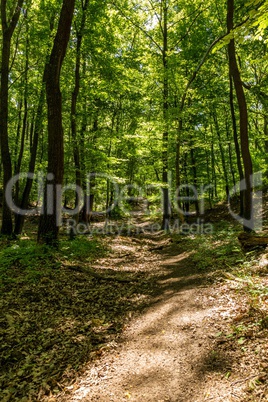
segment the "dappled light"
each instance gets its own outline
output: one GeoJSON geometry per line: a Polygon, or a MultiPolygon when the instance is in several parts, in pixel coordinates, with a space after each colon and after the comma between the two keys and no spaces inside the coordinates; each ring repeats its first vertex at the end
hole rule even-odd
{"type": "Polygon", "coordinates": [[[0,373],[0,402],[268,402],[268,52],[268,1],[262,0],[123,0],[52,0],[0,0],[0,373]]]}

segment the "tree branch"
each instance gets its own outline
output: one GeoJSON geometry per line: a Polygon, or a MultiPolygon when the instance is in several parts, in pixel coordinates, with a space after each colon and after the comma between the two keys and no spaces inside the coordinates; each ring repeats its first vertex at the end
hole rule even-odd
{"type": "Polygon", "coordinates": [[[156,16],[157,20],[158,20],[159,24],[162,34],[164,34],[162,23],[162,21],[155,9],[153,4],[151,0],[148,0],[151,6],[155,16],[156,16]]]}
{"type": "MultiPolygon", "coordinates": [[[[225,34],[215,39],[210,45],[206,51],[200,62],[192,74],[187,84],[183,94],[180,107],[180,111],[182,111],[184,107],[185,102],[188,91],[190,88],[198,73],[204,64],[208,56],[212,50],[216,45],[218,43],[226,37],[230,33],[225,33],[225,34]]],[[[240,23],[235,26],[234,30],[243,25],[249,20],[249,17],[248,17],[240,23]]]]}
{"type": "Polygon", "coordinates": [[[162,55],[163,52],[163,50],[161,47],[154,39],[151,35],[149,35],[147,31],[132,19],[132,18],[125,14],[125,12],[116,4],[117,3],[113,1],[110,3],[112,3],[121,14],[121,15],[129,21],[130,21],[132,25],[133,25],[143,32],[155,45],[160,51],[162,55]]]}

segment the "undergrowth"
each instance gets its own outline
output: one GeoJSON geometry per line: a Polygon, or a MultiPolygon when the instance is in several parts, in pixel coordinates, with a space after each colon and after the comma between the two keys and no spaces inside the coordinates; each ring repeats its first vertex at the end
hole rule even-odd
{"type": "Polygon", "coordinates": [[[78,261],[89,262],[99,256],[103,256],[105,251],[102,244],[96,240],[89,240],[85,237],[76,239],[73,241],[62,241],[60,244],[60,249],[56,251],[49,247],[44,245],[38,245],[35,241],[27,240],[21,240],[15,241],[9,244],[3,243],[0,252],[0,287],[5,289],[8,284],[36,283],[45,276],[50,275],[53,270],[60,268],[64,259],[78,261]]]}
{"type": "Polygon", "coordinates": [[[233,270],[236,266],[238,268],[246,261],[247,257],[241,248],[237,237],[239,229],[227,223],[223,222],[214,226],[212,234],[190,235],[182,238],[179,234],[173,237],[179,242],[183,241],[186,248],[193,251],[192,258],[200,272],[205,272],[209,271],[221,273],[229,270],[233,270]]]}
{"type": "MultiPolygon", "coordinates": [[[[187,249],[193,250],[192,258],[196,265],[197,269],[200,273],[210,273],[211,280],[222,283],[222,292],[221,296],[223,305],[229,306],[229,312],[230,324],[217,334],[216,350],[222,350],[227,355],[232,355],[237,367],[236,370],[238,374],[242,367],[246,367],[247,371],[252,374],[244,382],[245,399],[240,400],[244,402],[268,400],[264,397],[268,395],[268,348],[267,344],[268,330],[268,253],[264,248],[257,248],[250,250],[244,250],[238,240],[238,234],[241,229],[222,222],[215,227],[212,234],[204,236],[187,236],[187,249]]],[[[225,375],[232,383],[232,369],[225,375]]]]}

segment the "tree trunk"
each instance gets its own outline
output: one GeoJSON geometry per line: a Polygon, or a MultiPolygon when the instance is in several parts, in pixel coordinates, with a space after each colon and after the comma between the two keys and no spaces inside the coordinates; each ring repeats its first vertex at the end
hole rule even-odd
{"type": "MultiPolygon", "coordinates": [[[[249,149],[248,126],[248,114],[247,105],[236,56],[235,42],[232,38],[228,45],[229,65],[230,75],[232,76],[236,93],[238,103],[240,119],[240,137],[241,151],[244,168],[245,188],[243,192],[244,217],[244,222],[243,226],[245,231],[250,231],[253,229],[252,202],[252,182],[251,182],[253,170],[251,157],[249,149]]],[[[228,33],[232,31],[234,27],[233,19],[234,15],[234,0],[228,0],[227,5],[228,5],[227,14],[227,25],[228,33]]]]}
{"type": "Polygon", "coordinates": [[[214,143],[214,139],[213,134],[212,132],[211,149],[211,162],[212,176],[212,180],[214,188],[214,195],[216,199],[218,198],[217,183],[217,176],[215,167],[216,163],[215,158],[214,143]]]}
{"type": "MultiPolygon", "coordinates": [[[[45,99],[44,77],[43,76],[42,86],[39,98],[36,116],[35,120],[33,137],[31,147],[31,152],[28,170],[29,173],[34,173],[37,153],[39,138],[42,130],[43,114],[45,99]]],[[[19,204],[20,209],[24,210],[28,208],[29,199],[33,181],[32,179],[28,177],[25,185],[21,199],[20,206],[19,204]]],[[[21,234],[25,218],[25,215],[17,214],[15,217],[15,223],[14,234],[21,234]]]]}
{"type": "Polygon", "coordinates": [[[8,204],[8,197],[13,197],[10,193],[7,198],[5,192],[8,183],[12,176],[12,166],[8,136],[8,97],[9,75],[10,55],[11,43],[12,37],[20,16],[20,10],[24,0],[18,0],[14,13],[8,24],[6,7],[7,5],[7,0],[1,0],[1,15],[2,37],[1,62],[0,100],[0,141],[3,170],[3,185],[4,195],[3,199],[2,222],[1,233],[5,235],[11,235],[13,230],[12,214],[8,204]]]}
{"type": "MultiPolygon", "coordinates": [[[[222,141],[221,134],[220,130],[216,113],[216,111],[214,111],[213,116],[213,118],[217,135],[219,143],[219,147],[220,151],[222,165],[224,178],[225,184],[225,188],[227,201],[229,198],[229,192],[228,175],[227,171],[225,155],[223,146],[222,141]]],[[[213,130],[212,128],[211,126],[211,130],[213,130]]]]}
{"type": "MultiPolygon", "coordinates": [[[[76,195],[75,208],[79,207],[78,206],[79,200],[79,196],[78,191],[80,191],[82,185],[81,172],[81,162],[79,145],[79,141],[77,137],[77,122],[76,117],[77,105],[77,101],[80,89],[80,78],[81,56],[81,49],[84,29],[86,21],[86,13],[89,2],[89,0],[85,0],[85,2],[82,7],[82,18],[80,27],[77,33],[76,53],[75,72],[75,83],[74,88],[72,93],[71,112],[71,129],[73,145],[73,154],[75,167],[76,187],[77,191],[76,195]]],[[[75,232],[72,227],[70,231],[70,236],[72,239],[75,235],[75,232]]],[[[79,212],[74,217],[77,223],[79,219],[79,212]]]]}
{"type": "MultiPolygon", "coordinates": [[[[193,144],[191,144],[190,152],[191,162],[191,166],[193,174],[193,178],[194,186],[196,192],[195,196],[197,196],[198,187],[197,184],[198,181],[197,176],[197,169],[196,165],[195,152],[193,146],[193,144]]],[[[198,214],[199,216],[199,202],[197,198],[195,198],[194,203],[197,216],[198,214]]]]}
{"type": "Polygon", "coordinates": [[[265,153],[266,169],[264,171],[264,175],[267,180],[268,176],[268,118],[265,114],[264,119],[264,139],[265,137],[264,146],[265,153]]]}
{"type": "Polygon", "coordinates": [[[170,209],[169,197],[168,178],[168,153],[169,121],[169,111],[168,94],[169,90],[168,85],[168,59],[167,61],[168,53],[168,38],[167,15],[167,10],[168,12],[166,1],[164,1],[163,8],[163,51],[162,55],[163,65],[163,73],[164,77],[163,90],[163,114],[164,126],[162,150],[162,178],[163,186],[162,190],[163,194],[163,212],[162,229],[169,231],[170,209]]]}
{"type": "MultiPolygon", "coordinates": [[[[243,181],[244,177],[243,167],[241,161],[241,154],[240,147],[238,139],[238,135],[237,131],[236,120],[234,104],[233,93],[233,84],[232,77],[233,76],[229,75],[230,87],[230,91],[229,95],[230,103],[231,116],[232,120],[233,132],[234,141],[236,154],[237,164],[239,175],[240,182],[240,186],[243,181]]],[[[240,190],[240,215],[243,216],[244,212],[243,192],[244,191],[240,190]]]]}
{"type": "MultiPolygon", "coordinates": [[[[206,163],[207,179],[207,183],[211,183],[212,185],[211,176],[214,174],[210,172],[210,158],[208,150],[205,150],[206,156],[206,163]]],[[[210,185],[208,190],[209,200],[209,206],[210,210],[212,208],[212,204],[214,192],[214,188],[210,188],[212,187],[210,185]]]]}
{"type": "Polygon", "coordinates": [[[225,109],[225,119],[226,133],[228,146],[228,150],[229,162],[230,171],[232,179],[233,186],[235,186],[236,182],[234,165],[233,164],[233,158],[232,147],[232,143],[230,139],[230,135],[229,124],[227,114],[225,109]]]}
{"type": "MultiPolygon", "coordinates": [[[[184,174],[184,182],[186,186],[184,190],[185,194],[183,194],[184,200],[182,206],[185,218],[185,220],[187,223],[189,219],[190,209],[190,193],[188,184],[190,183],[188,175],[188,153],[185,152],[184,155],[182,162],[182,170],[184,174]]],[[[181,201],[179,207],[181,211],[181,201]]],[[[179,213],[179,217],[181,218],[181,216],[179,213]]]]}
{"type": "Polygon", "coordinates": [[[45,75],[48,116],[48,174],[45,181],[44,201],[42,214],[40,218],[38,233],[38,240],[52,246],[57,246],[58,242],[58,234],[61,223],[61,193],[63,181],[64,165],[63,133],[62,118],[62,100],[60,88],[60,74],[62,65],[66,52],[69,39],[75,0],[63,0],[63,2],[56,35],[48,64],[47,63],[45,75]]]}
{"type": "MultiPolygon", "coordinates": [[[[15,161],[14,175],[15,175],[19,174],[21,170],[21,166],[23,158],[25,143],[25,139],[27,130],[28,118],[28,112],[27,93],[27,89],[25,90],[24,103],[24,112],[22,130],[20,141],[20,147],[18,156],[17,161],[15,161]]],[[[19,199],[20,188],[19,185],[19,181],[17,181],[16,184],[15,189],[15,193],[14,197],[16,201],[16,203],[19,199]]],[[[27,78],[26,80],[26,86],[27,84],[27,78]]]]}
{"type": "MultiPolygon", "coordinates": [[[[25,85],[24,92],[24,99],[23,103],[24,107],[24,114],[23,118],[22,131],[20,141],[20,147],[18,155],[17,160],[15,160],[15,164],[14,175],[20,174],[23,157],[25,145],[25,139],[27,134],[28,126],[28,80],[29,58],[29,26],[27,18],[27,10],[25,16],[26,32],[25,55],[25,77],[24,81],[25,85]]],[[[17,202],[19,200],[20,186],[18,180],[15,187],[15,201],[17,202]]],[[[19,144],[19,137],[18,142],[19,144]]]]}

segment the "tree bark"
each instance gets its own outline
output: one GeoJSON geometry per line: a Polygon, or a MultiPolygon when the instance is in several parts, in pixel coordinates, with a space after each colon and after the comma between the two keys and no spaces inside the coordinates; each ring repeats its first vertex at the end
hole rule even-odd
{"type": "MultiPolygon", "coordinates": [[[[223,146],[222,141],[221,134],[217,117],[216,110],[214,110],[213,114],[213,118],[217,135],[218,139],[219,146],[221,158],[222,166],[223,170],[223,174],[225,183],[225,188],[227,201],[229,198],[229,186],[227,169],[225,155],[223,146]]],[[[212,131],[212,126],[211,129],[212,131]]]]}
{"type": "MultiPolygon", "coordinates": [[[[24,107],[24,114],[23,118],[22,131],[20,141],[20,147],[17,159],[15,162],[14,175],[20,174],[23,157],[25,145],[25,140],[27,132],[28,126],[28,80],[29,58],[29,34],[27,18],[26,19],[26,39],[25,62],[25,80],[24,99],[23,103],[24,107]]],[[[20,191],[19,181],[17,181],[15,188],[15,198],[16,203],[19,199],[19,195],[20,191]]],[[[18,143],[19,141],[19,130],[18,132],[18,143]]]]}
{"type": "Polygon", "coordinates": [[[167,13],[168,9],[167,7],[166,0],[163,0],[163,49],[162,53],[164,82],[163,85],[163,113],[164,129],[162,143],[163,141],[162,148],[162,178],[163,186],[162,190],[163,194],[163,212],[162,229],[167,231],[169,230],[170,210],[169,194],[168,181],[168,149],[169,127],[169,109],[168,96],[169,92],[168,71],[168,36],[167,17],[167,13]]]}
{"type": "Polygon", "coordinates": [[[64,163],[64,159],[62,115],[62,99],[60,87],[60,76],[62,64],[65,56],[69,39],[75,0],[63,0],[57,31],[54,42],[49,61],[46,67],[45,78],[46,86],[48,129],[48,174],[45,181],[45,185],[43,209],[39,224],[38,233],[38,241],[53,246],[57,246],[58,242],[58,234],[61,223],[61,192],[63,183],[64,163]]]}
{"type": "MultiPolygon", "coordinates": [[[[234,104],[233,93],[233,84],[232,77],[229,73],[230,89],[229,96],[230,102],[230,106],[232,122],[233,130],[233,135],[235,147],[237,163],[238,171],[239,172],[240,186],[244,179],[244,173],[242,164],[241,159],[241,154],[237,131],[236,120],[234,104]]],[[[240,215],[243,216],[244,214],[243,190],[240,190],[240,215]]]]}
{"type": "MultiPolygon", "coordinates": [[[[82,185],[81,170],[81,159],[80,155],[79,142],[77,134],[77,122],[76,117],[77,105],[77,101],[80,89],[80,78],[81,56],[81,49],[84,29],[86,21],[86,13],[89,2],[89,0],[85,0],[85,2],[82,6],[82,18],[79,30],[77,30],[76,56],[75,69],[75,81],[74,88],[72,93],[71,112],[71,129],[73,145],[73,153],[75,168],[76,183],[77,191],[79,191],[82,185]]],[[[71,227],[70,234],[70,238],[75,238],[75,231],[71,227]]],[[[78,208],[79,197],[77,192],[76,195],[75,208],[78,208]]],[[[79,213],[77,213],[75,217],[77,223],[79,219],[79,213]]]]}
{"type": "MultiPolygon", "coordinates": [[[[251,157],[249,149],[248,124],[248,115],[247,104],[236,56],[235,40],[232,38],[228,45],[229,66],[230,74],[233,79],[239,109],[240,121],[240,137],[241,151],[244,168],[245,188],[243,192],[244,217],[244,222],[243,226],[245,231],[250,231],[253,229],[252,202],[252,182],[251,182],[253,170],[251,157]]],[[[227,28],[229,34],[234,28],[233,20],[234,16],[234,0],[227,0],[227,28]]]]}
{"type": "Polygon", "coordinates": [[[5,193],[7,185],[12,176],[12,165],[9,145],[8,132],[8,97],[9,75],[11,44],[12,37],[20,16],[20,10],[24,0],[18,0],[14,13],[9,23],[8,22],[6,6],[7,6],[7,0],[1,0],[1,16],[2,38],[1,61],[0,99],[0,141],[3,170],[3,185],[4,195],[3,199],[2,222],[1,233],[5,235],[11,235],[13,230],[12,214],[8,204],[8,201],[5,193]]]}

